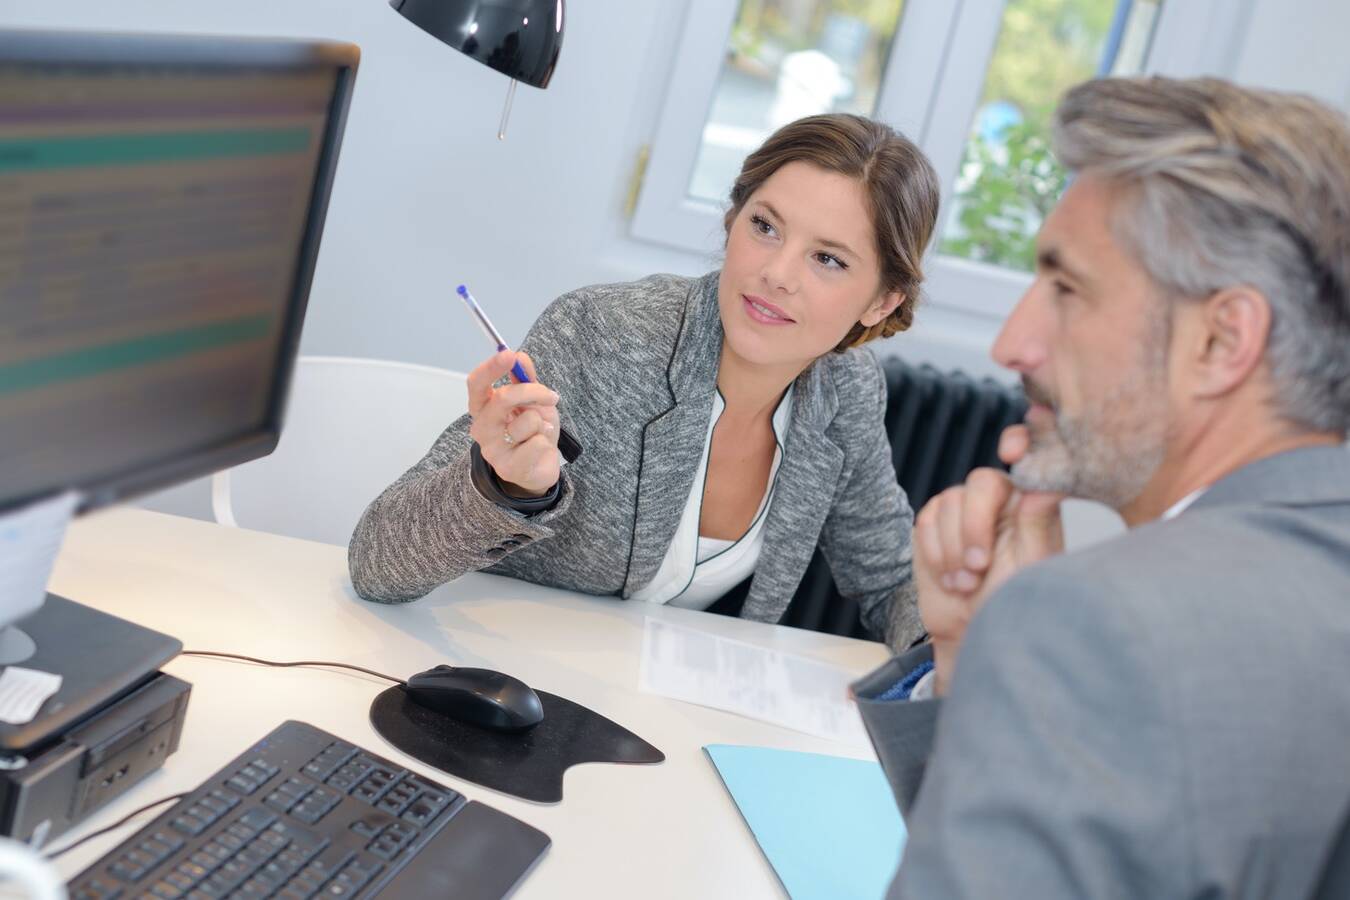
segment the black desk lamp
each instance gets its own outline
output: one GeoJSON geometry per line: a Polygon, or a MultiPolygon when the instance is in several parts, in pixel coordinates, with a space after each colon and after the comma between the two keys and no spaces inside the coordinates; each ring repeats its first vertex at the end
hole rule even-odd
{"type": "Polygon", "coordinates": [[[411,22],[448,45],[511,78],[498,136],[503,139],[517,80],[542,89],[546,87],[555,69],[563,37],[564,0],[389,0],[391,6],[411,22]]]}

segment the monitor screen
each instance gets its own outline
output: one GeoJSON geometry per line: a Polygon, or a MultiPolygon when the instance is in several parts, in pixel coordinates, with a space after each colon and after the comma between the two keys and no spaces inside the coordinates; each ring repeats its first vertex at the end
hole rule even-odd
{"type": "Polygon", "coordinates": [[[82,491],[84,509],[263,455],[275,446],[356,62],[356,49],[347,45],[201,38],[97,36],[47,33],[0,39],[0,510],[68,487],[82,491]]]}

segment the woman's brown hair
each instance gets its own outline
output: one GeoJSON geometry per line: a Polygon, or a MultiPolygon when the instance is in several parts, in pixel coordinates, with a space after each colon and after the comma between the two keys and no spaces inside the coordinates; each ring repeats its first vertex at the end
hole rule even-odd
{"type": "Polygon", "coordinates": [[[803,118],[782,127],[746,159],[730,193],[731,206],[723,221],[728,232],[750,196],[775,172],[789,162],[800,161],[859,180],[863,186],[881,265],[882,288],[902,294],[902,301],[891,314],[869,329],[857,322],[835,349],[838,353],[877,338],[890,336],[910,328],[920,295],[922,256],[935,227],[939,204],[939,188],[933,167],[916,145],[886,125],[861,116],[846,114],[825,114],[803,118]]]}

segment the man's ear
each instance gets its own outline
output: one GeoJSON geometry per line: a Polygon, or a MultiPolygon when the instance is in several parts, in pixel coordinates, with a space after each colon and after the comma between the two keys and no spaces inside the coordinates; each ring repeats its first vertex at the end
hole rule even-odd
{"type": "Polygon", "coordinates": [[[1234,286],[1215,293],[1203,301],[1192,316],[1183,348],[1183,363],[1191,369],[1192,383],[1197,396],[1212,398],[1230,393],[1244,384],[1261,364],[1269,341],[1272,319],[1269,301],[1261,292],[1249,286],[1234,286]]]}
{"type": "Polygon", "coordinates": [[[880,295],[864,312],[858,321],[864,326],[869,328],[881,322],[895,310],[906,297],[902,292],[893,291],[880,295]]]}

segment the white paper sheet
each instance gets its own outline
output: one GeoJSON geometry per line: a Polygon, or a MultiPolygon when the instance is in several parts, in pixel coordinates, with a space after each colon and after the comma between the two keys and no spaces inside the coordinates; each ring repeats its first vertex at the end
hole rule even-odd
{"type": "Polygon", "coordinates": [[[59,675],[8,665],[0,676],[0,721],[14,725],[22,725],[32,721],[44,701],[58,691],[63,678],[59,675]]]}
{"type": "Polygon", "coordinates": [[[847,687],[857,676],[839,668],[810,659],[647,617],[645,623],[639,685],[641,691],[723,710],[849,744],[866,747],[868,740],[854,702],[848,698],[847,687]]]}
{"type": "Polygon", "coordinates": [[[72,491],[32,504],[17,511],[0,514],[0,598],[4,598],[0,610],[1,625],[37,610],[45,598],[47,585],[68,525],[79,502],[79,495],[72,491]]]}

